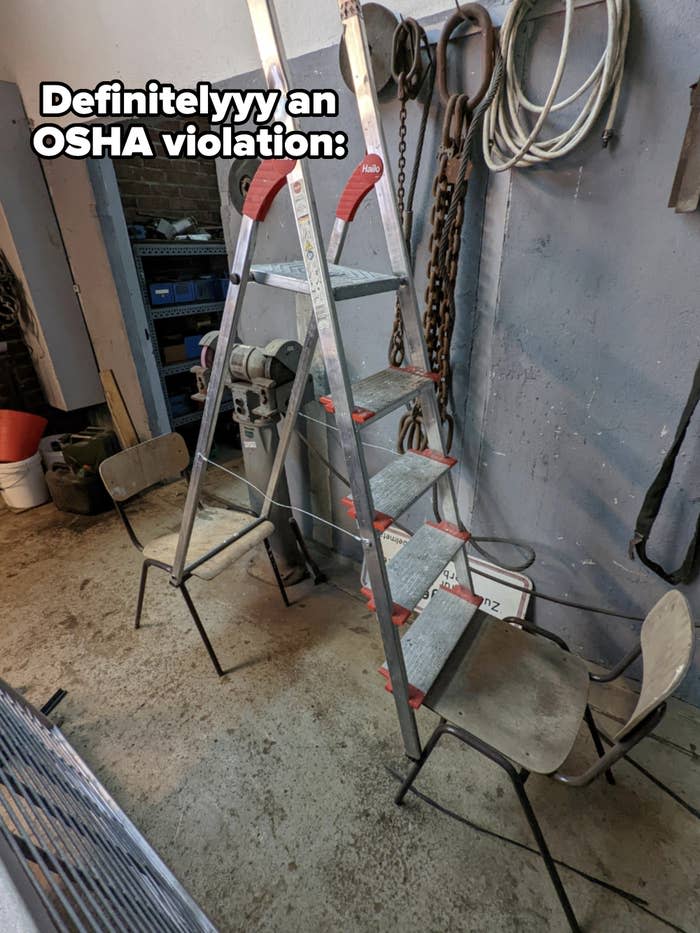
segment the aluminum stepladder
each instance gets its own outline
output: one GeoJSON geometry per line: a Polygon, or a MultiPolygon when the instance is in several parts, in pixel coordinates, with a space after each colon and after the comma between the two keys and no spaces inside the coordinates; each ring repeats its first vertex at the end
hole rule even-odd
{"type": "MultiPolygon", "coordinates": [[[[376,193],[391,266],[389,274],[372,273],[336,266],[354,209],[338,210],[326,256],[306,161],[263,163],[256,174],[244,207],[209,385],[171,579],[176,584],[187,571],[187,552],[224,387],[224,377],[248,281],[309,294],[313,310],[281,432],[280,441],[260,520],[268,517],[303,397],[316,346],[319,340],[331,394],[320,401],[334,414],[351,483],[351,496],[344,500],[357,524],[362,541],[370,587],[364,591],[378,617],[386,658],[383,672],[393,693],[406,754],[415,759],[422,752],[414,714],[478,609],[481,600],[473,595],[464,546],[469,536],[460,522],[450,470],[455,461],[445,455],[432,374],[429,367],[417,297],[398,211],[372,74],[361,8],[358,0],[338,0],[367,154],[348,184],[350,205],[356,205],[372,187],[376,193]],[[391,368],[351,385],[343,348],[336,300],[383,292],[397,291],[402,314],[408,366],[391,368]],[[363,428],[416,397],[421,397],[428,450],[407,452],[370,479],[359,435],[363,428]],[[251,266],[257,226],[264,218],[273,197],[286,181],[289,190],[303,262],[251,266]],[[380,533],[427,491],[436,490],[441,523],[425,523],[387,566],[381,550],[380,533]],[[452,590],[440,590],[402,640],[399,629],[450,560],[454,561],[459,585],[452,590]]],[[[290,132],[299,127],[283,106],[291,83],[272,0],[247,0],[267,87],[282,92],[274,120],[284,123],[290,132]]],[[[241,535],[216,547],[220,551],[241,535]]]]}

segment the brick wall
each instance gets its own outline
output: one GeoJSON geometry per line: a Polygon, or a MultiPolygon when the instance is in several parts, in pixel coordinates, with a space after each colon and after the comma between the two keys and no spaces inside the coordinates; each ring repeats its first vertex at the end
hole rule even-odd
{"type": "Polygon", "coordinates": [[[173,159],[167,158],[159,141],[159,130],[175,132],[184,128],[185,123],[192,122],[190,118],[185,120],[165,119],[146,123],[152,143],[158,154],[155,159],[143,159],[139,157],[114,160],[115,171],[127,223],[136,223],[152,217],[164,217],[173,220],[186,216],[193,216],[201,227],[221,227],[220,201],[214,160],[181,158],[173,159]]]}

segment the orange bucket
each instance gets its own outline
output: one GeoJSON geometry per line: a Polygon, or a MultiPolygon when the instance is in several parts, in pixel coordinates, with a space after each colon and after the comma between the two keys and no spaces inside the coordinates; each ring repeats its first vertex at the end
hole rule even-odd
{"type": "Polygon", "coordinates": [[[38,415],[6,409],[0,409],[0,462],[13,462],[25,460],[33,456],[37,451],[40,439],[48,423],[46,419],[38,415]]]}

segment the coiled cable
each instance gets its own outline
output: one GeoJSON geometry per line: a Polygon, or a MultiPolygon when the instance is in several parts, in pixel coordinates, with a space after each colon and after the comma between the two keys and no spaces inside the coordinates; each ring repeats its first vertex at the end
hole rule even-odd
{"type": "Polygon", "coordinates": [[[590,133],[608,98],[612,95],[607,121],[602,137],[604,147],[609,141],[619,101],[630,22],[629,0],[605,0],[607,12],[607,36],[605,50],[594,68],[584,82],[564,100],[555,102],[567,64],[574,11],[574,0],[565,0],[564,26],[560,54],[550,89],[543,104],[532,103],[525,93],[518,72],[515,51],[521,29],[537,0],[512,0],[499,33],[499,40],[505,68],[504,78],[485,117],[483,125],[483,147],[485,161],[491,171],[500,172],[515,167],[523,167],[553,160],[569,153],[590,133]],[[549,115],[561,111],[587,93],[587,97],[580,112],[567,129],[551,138],[539,138],[542,128],[549,115]],[[530,127],[523,122],[524,113],[537,114],[534,124],[530,127]]]}

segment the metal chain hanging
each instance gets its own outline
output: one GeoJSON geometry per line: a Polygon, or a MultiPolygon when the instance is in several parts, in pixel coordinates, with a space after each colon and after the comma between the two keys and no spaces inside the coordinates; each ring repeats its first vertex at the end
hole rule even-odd
{"type": "MultiPolygon", "coordinates": [[[[401,20],[394,33],[392,47],[392,73],[397,85],[400,105],[399,126],[397,186],[397,206],[402,219],[403,231],[410,262],[413,268],[412,232],[413,202],[420,165],[435,77],[434,63],[425,31],[415,19],[407,18],[401,20]],[[407,100],[416,100],[427,84],[408,193],[406,197],[407,100]]],[[[403,325],[397,298],[388,356],[391,366],[400,366],[405,359],[403,325]]]]}
{"type": "MultiPolygon", "coordinates": [[[[447,426],[446,449],[451,449],[454,431],[454,420],[448,410],[451,382],[450,349],[455,320],[454,292],[456,284],[467,183],[472,166],[471,147],[474,131],[470,131],[477,108],[480,115],[485,107],[478,107],[492,91],[495,41],[493,26],[486,10],[478,4],[469,4],[459,8],[446,23],[438,43],[436,74],[441,98],[445,107],[441,143],[438,153],[438,167],[432,186],[433,203],[431,214],[430,257],[428,263],[423,324],[430,369],[440,376],[436,386],[441,422],[447,426]],[[481,88],[471,97],[463,93],[448,94],[446,71],[446,56],[447,44],[452,34],[465,21],[476,24],[482,37],[483,73],[481,88]]],[[[416,400],[401,420],[397,447],[402,453],[407,449],[425,449],[427,442],[420,403],[416,400]]],[[[404,357],[402,326],[397,312],[390,351],[390,365],[400,365],[404,357]]]]}

